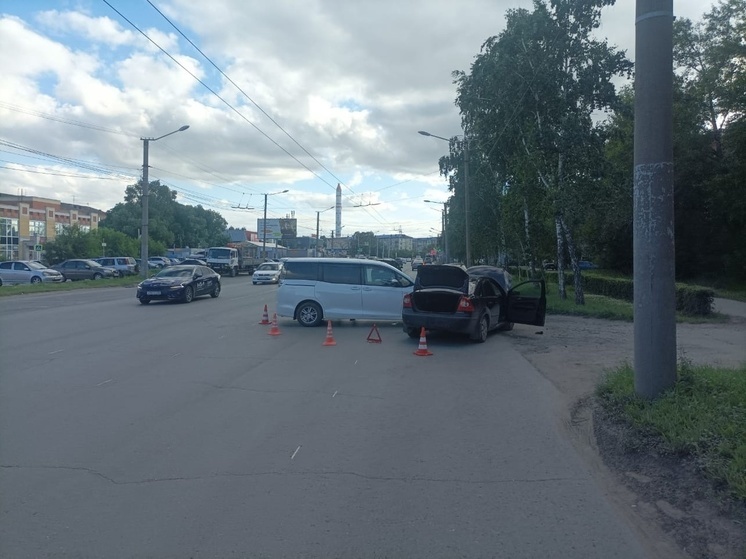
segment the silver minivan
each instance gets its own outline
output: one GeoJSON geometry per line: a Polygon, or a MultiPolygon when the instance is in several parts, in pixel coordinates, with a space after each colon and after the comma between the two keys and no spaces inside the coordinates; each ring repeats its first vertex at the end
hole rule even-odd
{"type": "Polygon", "coordinates": [[[329,258],[287,258],[280,276],[276,307],[278,316],[296,319],[302,326],[317,326],[324,320],[345,319],[401,321],[403,296],[412,291],[414,283],[410,277],[386,263],[363,259],[329,258]]]}

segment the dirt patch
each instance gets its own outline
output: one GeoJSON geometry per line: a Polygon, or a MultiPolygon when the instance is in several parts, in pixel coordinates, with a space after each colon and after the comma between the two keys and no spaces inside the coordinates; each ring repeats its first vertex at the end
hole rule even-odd
{"type": "MultiPolygon", "coordinates": [[[[605,372],[626,362],[633,363],[633,324],[624,322],[552,315],[543,329],[520,327],[509,333],[517,349],[565,396],[568,412],[564,422],[573,441],[589,462],[609,493],[646,540],[656,557],[680,557],[730,559],[746,559],[746,502],[734,500],[704,477],[699,464],[692,458],[666,454],[655,439],[633,434],[628,426],[606,415],[594,400],[593,391],[605,372]]],[[[729,322],[720,324],[681,324],[677,326],[677,349],[679,357],[692,363],[737,366],[746,362],[746,318],[734,316],[729,322]]]]}

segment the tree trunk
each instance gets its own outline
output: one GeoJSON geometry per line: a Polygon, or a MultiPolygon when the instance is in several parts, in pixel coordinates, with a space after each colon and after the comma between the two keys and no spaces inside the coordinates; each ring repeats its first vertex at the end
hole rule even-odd
{"type": "Polygon", "coordinates": [[[582,285],[581,271],[579,267],[576,248],[574,242],[571,232],[569,228],[562,217],[560,217],[560,222],[567,244],[568,252],[570,256],[573,270],[573,274],[575,294],[575,303],[578,305],[584,305],[585,303],[584,295],[582,285]]]}
{"type": "Polygon", "coordinates": [[[524,196],[523,200],[524,222],[525,235],[529,261],[530,277],[536,277],[536,270],[534,253],[532,246],[530,232],[530,226],[529,211],[526,197],[524,196]]]}
{"type": "Polygon", "coordinates": [[[560,216],[556,214],[555,219],[556,238],[557,250],[556,264],[558,279],[558,293],[561,300],[567,300],[565,283],[564,264],[564,238],[561,225],[560,216]]]}

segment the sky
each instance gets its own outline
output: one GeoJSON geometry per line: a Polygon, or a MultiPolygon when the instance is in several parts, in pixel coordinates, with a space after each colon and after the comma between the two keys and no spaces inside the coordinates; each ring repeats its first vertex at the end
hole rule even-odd
{"type": "MultiPolygon", "coordinates": [[[[360,231],[428,237],[440,232],[442,203],[448,199],[447,183],[438,171],[438,159],[449,151],[445,141],[416,134],[421,129],[446,138],[461,133],[452,71],[468,71],[485,40],[502,32],[507,9],[532,8],[529,0],[214,0],[0,0],[0,192],[52,198],[107,210],[123,200],[125,189],[140,179],[143,162],[143,138],[159,138],[188,124],[188,130],[149,142],[149,180],[159,180],[178,193],[177,202],[216,210],[231,226],[255,231],[266,206],[267,218],[297,217],[299,236],[315,235],[318,218],[321,235],[329,235],[335,226],[335,190],[342,184],[342,236],[360,231]]],[[[623,0],[604,10],[598,34],[634,58],[635,1],[623,0]]],[[[713,4],[713,0],[674,0],[674,15],[698,21],[713,4]]]]}

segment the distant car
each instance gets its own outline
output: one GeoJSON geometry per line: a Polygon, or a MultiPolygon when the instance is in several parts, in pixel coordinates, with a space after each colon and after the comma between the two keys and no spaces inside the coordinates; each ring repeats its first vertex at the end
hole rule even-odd
{"type": "Polygon", "coordinates": [[[149,263],[153,263],[159,268],[163,268],[172,264],[170,259],[166,257],[160,256],[152,256],[148,258],[149,263]]]}
{"type": "Polygon", "coordinates": [[[87,259],[70,259],[52,266],[52,269],[56,270],[62,274],[64,282],[68,279],[72,281],[83,280],[96,280],[117,277],[119,273],[113,268],[105,267],[93,260],[87,259]]]}
{"type": "Polygon", "coordinates": [[[121,277],[139,274],[139,266],[133,257],[101,257],[94,260],[103,266],[113,268],[117,271],[117,275],[121,277]]]}
{"type": "Polygon", "coordinates": [[[260,283],[278,283],[283,265],[279,262],[265,262],[258,267],[254,272],[252,276],[252,282],[255,286],[260,283]]]}
{"type": "Polygon", "coordinates": [[[204,295],[209,295],[215,299],[219,296],[221,289],[220,275],[208,267],[195,265],[177,265],[164,268],[154,276],[141,282],[137,287],[136,296],[141,304],[147,304],[155,300],[191,302],[194,298],[204,295]]]}
{"type": "Polygon", "coordinates": [[[205,260],[196,258],[187,258],[178,263],[180,264],[178,265],[194,265],[207,266],[207,262],[205,260]]]}
{"type": "Polygon", "coordinates": [[[403,297],[402,319],[405,332],[412,338],[420,337],[421,329],[467,334],[473,341],[485,342],[490,331],[499,329],[510,330],[515,323],[543,326],[545,321],[546,303],[546,289],[544,280],[531,280],[511,288],[511,275],[503,269],[490,266],[476,266],[466,269],[459,265],[425,265],[418,269],[413,291],[403,297]]]}
{"type": "Polygon", "coordinates": [[[378,260],[385,263],[386,263],[394,267],[399,270],[403,269],[402,268],[401,262],[397,259],[387,258],[382,258],[378,260]]]}
{"type": "Polygon", "coordinates": [[[545,271],[555,271],[557,270],[557,266],[553,261],[545,260],[542,262],[542,266],[545,271]]]}
{"type": "Polygon", "coordinates": [[[586,260],[579,260],[578,265],[579,269],[583,270],[596,269],[598,268],[598,266],[591,262],[586,260]]]}
{"type": "Polygon", "coordinates": [[[23,284],[36,284],[44,282],[61,282],[65,280],[59,271],[51,269],[35,261],[6,261],[0,263],[0,286],[4,285],[23,284]]]}
{"type": "Polygon", "coordinates": [[[412,260],[411,265],[412,271],[416,271],[419,267],[423,265],[424,261],[421,257],[416,257],[412,260]]]}

